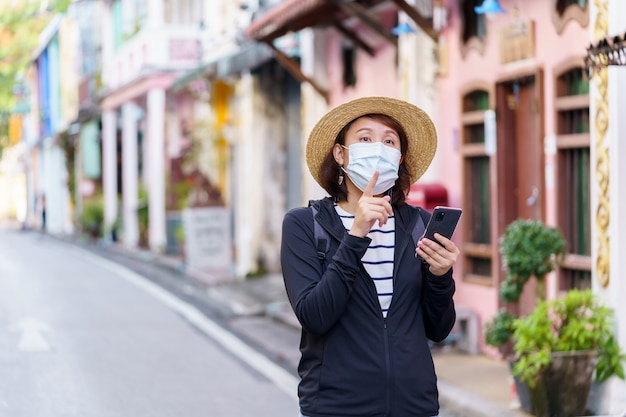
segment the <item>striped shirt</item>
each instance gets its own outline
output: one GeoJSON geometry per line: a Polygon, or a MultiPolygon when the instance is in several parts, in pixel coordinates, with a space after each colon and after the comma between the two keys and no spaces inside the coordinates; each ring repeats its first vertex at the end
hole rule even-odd
{"type": "MultiPolygon", "coordinates": [[[[361,262],[372,279],[375,285],[383,317],[386,318],[389,307],[391,303],[393,292],[393,270],[395,242],[395,217],[389,216],[387,223],[380,228],[377,221],[367,236],[372,240],[361,262]]],[[[345,229],[349,231],[354,221],[354,215],[350,214],[336,205],[334,206],[341,219],[345,229]]]]}

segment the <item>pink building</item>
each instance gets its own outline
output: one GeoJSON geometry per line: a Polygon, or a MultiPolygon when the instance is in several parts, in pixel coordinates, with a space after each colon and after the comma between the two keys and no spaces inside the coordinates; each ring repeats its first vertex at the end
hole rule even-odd
{"type": "MultiPolygon", "coordinates": [[[[505,277],[499,253],[499,239],[508,224],[518,218],[537,219],[562,230],[568,242],[568,253],[564,265],[547,279],[547,297],[552,298],[569,289],[591,287],[592,264],[591,257],[589,84],[584,71],[584,58],[590,38],[590,7],[587,1],[522,1],[504,0],[499,2],[505,12],[489,15],[477,14],[474,7],[482,5],[482,0],[460,2],[450,0],[443,3],[448,9],[448,25],[441,33],[439,43],[440,74],[438,80],[440,152],[445,172],[440,173],[453,201],[465,209],[457,238],[462,256],[457,269],[457,304],[468,308],[479,317],[479,329],[492,318],[502,304],[498,295],[499,284],[505,277]]],[[[534,303],[535,286],[532,279],[523,291],[518,313],[527,313],[534,303]]],[[[481,336],[481,348],[495,355],[495,350],[485,346],[481,336]]]]}
{"type": "Polygon", "coordinates": [[[180,103],[181,98],[168,91],[173,82],[185,72],[196,68],[200,58],[200,23],[202,19],[200,2],[190,2],[186,6],[170,10],[163,1],[140,2],[135,3],[112,0],[104,3],[102,30],[103,94],[101,104],[102,110],[103,190],[105,205],[105,225],[112,225],[118,217],[123,219],[124,229],[123,242],[130,247],[137,246],[143,236],[147,246],[156,251],[163,251],[166,244],[166,189],[165,178],[171,156],[167,151],[175,137],[166,138],[166,118],[180,103]],[[143,231],[137,215],[140,209],[139,192],[144,186],[149,198],[149,226],[143,231]],[[118,194],[121,188],[122,213],[118,213],[118,194]]]}

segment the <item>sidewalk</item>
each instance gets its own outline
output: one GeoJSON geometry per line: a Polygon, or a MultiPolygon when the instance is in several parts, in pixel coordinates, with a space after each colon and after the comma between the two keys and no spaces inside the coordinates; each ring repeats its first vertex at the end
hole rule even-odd
{"type": "MultiPolygon", "coordinates": [[[[442,407],[466,417],[529,417],[530,415],[519,409],[511,408],[511,375],[506,362],[492,359],[484,355],[470,355],[449,347],[434,351],[434,359],[439,381],[440,402],[442,407]]],[[[244,281],[217,285],[209,288],[208,293],[214,300],[226,303],[233,312],[241,314],[265,314],[299,329],[299,324],[287,301],[282,278],[278,273],[244,281]]]]}

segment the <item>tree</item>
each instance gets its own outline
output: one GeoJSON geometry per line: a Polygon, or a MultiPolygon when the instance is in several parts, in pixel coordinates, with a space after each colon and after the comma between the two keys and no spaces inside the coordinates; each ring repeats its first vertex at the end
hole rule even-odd
{"type": "Polygon", "coordinates": [[[19,84],[19,78],[28,66],[32,59],[32,54],[37,45],[39,35],[46,25],[55,14],[65,12],[71,0],[22,0],[0,3],[0,156],[3,146],[7,146],[8,126],[9,115],[14,112],[14,108],[16,101],[16,88],[19,84]]]}

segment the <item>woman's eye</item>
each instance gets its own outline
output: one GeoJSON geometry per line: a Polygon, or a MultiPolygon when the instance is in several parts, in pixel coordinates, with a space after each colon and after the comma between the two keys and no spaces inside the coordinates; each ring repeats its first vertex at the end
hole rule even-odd
{"type": "Polygon", "coordinates": [[[372,140],[368,137],[363,137],[362,136],[361,141],[367,142],[369,142],[372,140]]]}

